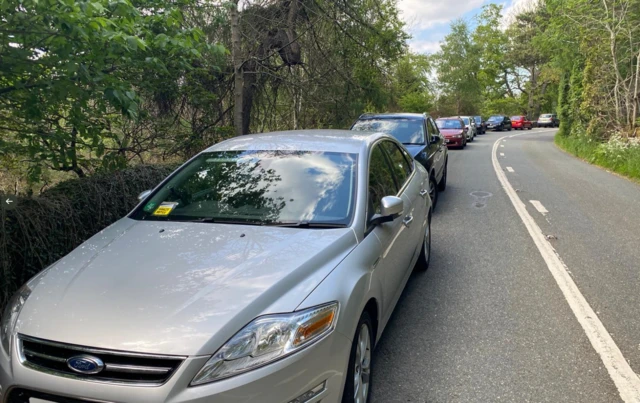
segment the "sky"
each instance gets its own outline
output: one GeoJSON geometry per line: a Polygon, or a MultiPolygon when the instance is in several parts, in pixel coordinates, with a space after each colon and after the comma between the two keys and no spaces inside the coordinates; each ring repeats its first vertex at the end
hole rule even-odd
{"type": "Polygon", "coordinates": [[[440,43],[450,31],[449,26],[454,19],[461,18],[469,22],[471,26],[475,25],[473,21],[475,16],[480,13],[483,4],[494,3],[503,5],[505,18],[523,7],[527,6],[532,0],[427,0],[399,0],[398,5],[401,11],[401,17],[407,25],[407,30],[414,37],[408,42],[411,48],[415,53],[428,54],[437,52],[440,48],[440,43]]]}

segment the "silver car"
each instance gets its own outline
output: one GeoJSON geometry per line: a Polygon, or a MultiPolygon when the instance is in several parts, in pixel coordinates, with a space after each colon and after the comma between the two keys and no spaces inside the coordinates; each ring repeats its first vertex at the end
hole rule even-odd
{"type": "Polygon", "coordinates": [[[478,133],[477,127],[475,122],[475,118],[472,116],[461,116],[460,118],[462,119],[465,125],[465,129],[468,142],[473,142],[475,138],[478,133]]]}
{"type": "Polygon", "coordinates": [[[0,402],[196,402],[366,402],[371,388],[371,355],[414,268],[425,271],[429,265],[431,209],[428,174],[395,139],[385,134],[347,131],[301,131],[245,136],[222,142],[197,155],[145,196],[133,211],[30,280],[14,297],[2,317],[0,329],[0,402]]]}

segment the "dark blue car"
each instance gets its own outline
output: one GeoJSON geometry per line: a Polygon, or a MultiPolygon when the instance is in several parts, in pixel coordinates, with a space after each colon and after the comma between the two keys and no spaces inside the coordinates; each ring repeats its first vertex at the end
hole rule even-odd
{"type": "Polygon", "coordinates": [[[444,139],[432,118],[428,114],[408,113],[386,113],[382,114],[364,114],[352,125],[352,130],[384,132],[391,135],[401,142],[412,156],[427,169],[430,174],[429,192],[434,208],[437,202],[438,190],[444,191],[446,187],[447,175],[448,151],[444,139]]]}

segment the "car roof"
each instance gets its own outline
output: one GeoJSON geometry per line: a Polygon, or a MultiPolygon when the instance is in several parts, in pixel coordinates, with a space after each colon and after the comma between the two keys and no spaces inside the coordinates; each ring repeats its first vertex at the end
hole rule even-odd
{"type": "Polygon", "coordinates": [[[236,137],[216,144],[208,148],[204,152],[218,151],[249,150],[293,150],[316,151],[330,151],[361,154],[368,148],[370,144],[381,138],[393,139],[392,136],[379,132],[343,130],[292,130],[288,131],[272,132],[260,134],[250,134],[236,137]]]}
{"type": "Polygon", "coordinates": [[[374,119],[407,119],[422,120],[428,117],[428,114],[416,113],[368,113],[360,116],[357,120],[374,119]]]}

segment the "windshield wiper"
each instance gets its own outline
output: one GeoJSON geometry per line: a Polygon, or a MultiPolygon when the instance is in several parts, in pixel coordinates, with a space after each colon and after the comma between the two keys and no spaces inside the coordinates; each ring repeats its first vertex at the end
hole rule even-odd
{"type": "Polygon", "coordinates": [[[346,228],[347,225],[339,223],[316,222],[300,221],[293,221],[291,222],[276,222],[268,224],[268,226],[281,227],[304,228],[346,228]]]}
{"type": "Polygon", "coordinates": [[[231,219],[216,217],[204,217],[200,218],[188,219],[178,220],[175,221],[179,221],[187,222],[204,223],[218,223],[225,224],[246,225],[261,226],[265,223],[256,221],[250,221],[231,219]]]}

